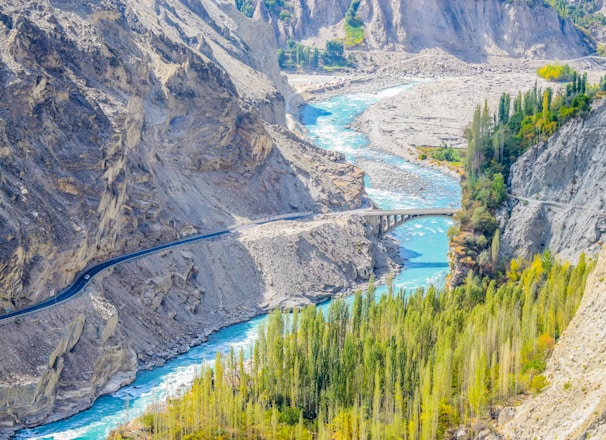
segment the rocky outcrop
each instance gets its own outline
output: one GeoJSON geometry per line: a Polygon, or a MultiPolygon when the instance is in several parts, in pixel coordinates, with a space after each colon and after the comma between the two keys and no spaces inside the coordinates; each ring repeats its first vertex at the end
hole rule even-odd
{"type": "MultiPolygon", "coordinates": [[[[539,58],[555,58],[566,59],[584,55],[589,52],[591,44],[581,32],[576,29],[570,20],[562,20],[554,9],[542,2],[490,0],[422,0],[361,0],[357,14],[364,24],[366,33],[365,48],[391,51],[403,50],[416,53],[428,49],[441,49],[466,60],[479,61],[491,55],[525,56],[539,58]]],[[[331,28],[333,36],[342,36],[341,26],[347,10],[352,2],[316,0],[311,2],[298,0],[294,4],[293,18],[285,22],[274,18],[274,25],[279,37],[285,42],[288,36],[299,40],[320,35],[331,35],[327,30],[331,28]]]]}
{"type": "Polygon", "coordinates": [[[549,382],[549,386],[540,393],[514,409],[514,418],[502,426],[503,438],[514,439],[535,439],[540,440],[606,438],[606,390],[604,383],[606,376],[606,365],[604,361],[606,354],[606,247],[601,253],[596,267],[587,280],[585,292],[577,313],[558,342],[544,374],[549,382]]]}
{"type": "Polygon", "coordinates": [[[385,0],[372,0],[361,4],[359,13],[367,24],[369,47],[401,48],[414,52],[432,48],[440,48],[452,54],[472,60],[492,55],[527,56],[541,58],[567,58],[588,53],[588,48],[583,36],[570,21],[561,20],[554,9],[540,2],[488,0],[478,1],[445,1],[441,0],[392,2],[385,0]]]}
{"type": "MultiPolygon", "coordinates": [[[[0,23],[3,42],[0,70],[2,105],[0,109],[0,240],[0,301],[4,309],[14,309],[39,300],[67,284],[87,263],[190,233],[212,229],[245,218],[274,213],[356,205],[362,190],[361,177],[354,169],[320,155],[303,174],[283,157],[288,145],[277,145],[262,121],[284,123],[284,99],[270,79],[243,62],[254,58],[247,43],[237,35],[239,22],[228,19],[233,7],[224,11],[215,3],[145,5],[139,2],[102,3],[76,2],[39,3],[3,2],[0,11],[7,19],[0,23]],[[329,178],[333,170],[339,176],[350,173],[353,199],[347,199],[329,178]]],[[[269,60],[255,60],[254,68],[269,68],[269,60]]],[[[271,43],[255,35],[255,46],[271,43]]],[[[252,37],[249,20],[242,22],[252,37]]],[[[275,50],[269,50],[275,67],[275,50]]]]}
{"type": "Polygon", "coordinates": [[[156,366],[200,343],[213,331],[223,326],[244,320],[275,307],[288,307],[313,303],[366,282],[378,264],[372,255],[378,253],[381,245],[366,237],[366,226],[360,217],[326,217],[312,221],[300,222],[281,222],[243,230],[227,237],[178,248],[120,265],[97,276],[81,296],[62,305],[0,325],[0,336],[4,342],[0,371],[0,439],[2,430],[34,425],[68,416],[91,405],[97,395],[114,391],[132,380],[138,369],[156,366]]]}
{"type": "MultiPolygon", "coordinates": [[[[0,216],[0,312],[36,303],[62,289],[86,266],[134,250],[276,214],[305,211],[323,212],[359,207],[363,196],[363,174],[337,154],[323,152],[299,139],[285,129],[283,90],[287,87],[279,72],[270,28],[237,13],[233,5],[207,1],[53,1],[23,2],[10,0],[0,3],[0,216]]],[[[127,263],[97,276],[82,295],[59,306],[0,324],[3,354],[0,358],[0,432],[65,417],[90,405],[96,397],[132,380],[137,370],[155,365],[201,341],[214,330],[276,306],[315,301],[365,281],[379,263],[373,256],[379,246],[368,238],[362,219],[337,220],[331,218],[297,228],[289,224],[270,238],[266,230],[280,226],[265,225],[258,238],[256,230],[127,263]]]]}
{"type": "Polygon", "coordinates": [[[502,236],[502,253],[507,257],[519,256],[527,258],[548,248],[566,260],[575,261],[581,252],[596,254],[606,240],[606,141],[606,103],[597,102],[588,116],[574,120],[564,126],[547,142],[536,145],[519,158],[511,170],[510,192],[514,196],[513,205],[502,236]]]}

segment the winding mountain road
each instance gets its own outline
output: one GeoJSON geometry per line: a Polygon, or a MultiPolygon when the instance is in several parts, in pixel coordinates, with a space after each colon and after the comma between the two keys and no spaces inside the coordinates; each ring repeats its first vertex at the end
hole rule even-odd
{"type": "MultiPolygon", "coordinates": [[[[196,235],[168,243],[119,256],[92,266],[77,275],[72,284],[57,294],[37,304],[15,311],[0,316],[0,323],[7,320],[20,317],[64,302],[82,292],[89,282],[99,273],[116,265],[168,249],[172,249],[180,246],[214,238],[232,233],[248,228],[282,220],[297,220],[314,216],[319,214],[312,212],[303,212],[301,213],[287,214],[270,217],[250,222],[242,225],[205,234],[196,235]]],[[[452,215],[456,210],[433,209],[399,210],[383,211],[364,208],[361,209],[331,213],[330,216],[349,214],[362,216],[393,215],[407,215],[412,218],[420,215],[431,216],[452,215]]]]}
{"type": "Polygon", "coordinates": [[[109,268],[125,262],[165,250],[192,243],[217,237],[235,232],[242,229],[282,220],[296,220],[312,216],[314,212],[302,212],[304,213],[288,214],[265,218],[241,225],[233,228],[225,229],[210,233],[192,236],[179,240],[154,247],[134,252],[110,259],[95,265],[78,274],[72,284],[56,295],[40,303],[0,316],[0,322],[32,313],[64,302],[82,292],[88,283],[99,273],[109,268]]]}

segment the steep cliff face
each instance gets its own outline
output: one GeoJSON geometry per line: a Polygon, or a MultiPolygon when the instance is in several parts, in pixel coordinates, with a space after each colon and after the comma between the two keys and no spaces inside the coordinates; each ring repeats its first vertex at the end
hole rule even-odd
{"type": "MultiPolygon", "coordinates": [[[[323,152],[295,137],[284,128],[284,81],[277,69],[275,44],[268,25],[245,18],[230,4],[207,1],[58,1],[23,2],[10,0],[0,3],[0,271],[0,313],[41,301],[67,285],[83,267],[113,256],[196,233],[221,229],[250,219],[301,211],[359,207],[363,193],[363,174],[336,154],[323,152]]],[[[378,263],[372,256],[377,244],[366,238],[367,232],[362,220],[330,220],[298,228],[286,223],[272,239],[250,232],[125,264],[100,275],[81,296],[61,306],[0,324],[3,354],[0,358],[0,431],[60,418],[87,407],[99,394],[111,391],[132,379],[137,369],[157,364],[199,342],[217,328],[250,317],[271,306],[313,301],[367,279],[378,263]],[[305,263],[305,271],[292,286],[290,267],[305,263]],[[337,239],[353,247],[335,253],[337,239]]]]}
{"type": "Polygon", "coordinates": [[[401,48],[414,52],[429,48],[441,48],[453,54],[472,59],[487,55],[500,55],[563,58],[588,53],[582,36],[569,21],[562,21],[554,10],[540,2],[526,2],[522,1],[506,2],[498,0],[468,1],[450,1],[444,0],[391,2],[384,0],[371,0],[360,5],[360,14],[368,25],[369,47],[401,48]]]}
{"type": "Polygon", "coordinates": [[[598,102],[587,117],[572,121],[562,128],[547,142],[534,146],[512,166],[510,192],[519,198],[512,209],[502,237],[502,251],[507,257],[518,256],[528,258],[538,252],[548,249],[565,259],[574,261],[582,251],[594,255],[606,240],[606,103],[598,102]]]}
{"type": "MultiPolygon", "coordinates": [[[[261,30],[252,40],[257,47],[271,46],[271,34],[264,40],[263,23],[235,22],[215,2],[148,2],[38,2],[34,5],[10,1],[0,5],[0,31],[4,43],[0,55],[0,157],[0,235],[2,242],[0,249],[0,307],[13,309],[39,300],[65,284],[89,262],[197,231],[204,231],[244,218],[313,208],[321,197],[335,206],[355,205],[355,199],[347,200],[325,172],[303,176],[287,163],[262,121],[284,123],[284,98],[267,76],[254,70],[276,65],[274,48],[255,59],[251,47],[235,33],[241,30],[252,37],[251,27],[258,26],[261,30]],[[317,186],[324,197],[310,194],[315,179],[317,186]]],[[[337,175],[354,171],[338,164],[332,167],[337,175]]],[[[351,181],[361,191],[359,179],[351,181]]]]}
{"type": "MultiPolygon", "coordinates": [[[[570,21],[560,19],[555,10],[541,2],[490,0],[456,0],[361,0],[358,13],[366,29],[366,47],[371,49],[392,50],[403,50],[416,53],[425,49],[438,48],[465,59],[478,60],[489,55],[527,56],[541,58],[570,58],[588,53],[589,43],[570,21]]],[[[283,41],[288,35],[300,40],[321,34],[327,28],[341,27],[345,14],[351,2],[342,0],[336,2],[321,0],[308,1],[296,0],[294,18],[286,22],[273,21],[283,41]]]]}
{"type": "Polygon", "coordinates": [[[606,437],[606,389],[604,385],[606,378],[606,365],[604,361],[606,354],[606,247],[600,254],[596,268],[587,281],[585,293],[576,315],[556,345],[554,352],[548,363],[545,375],[550,383],[542,392],[513,409],[514,415],[513,419],[502,427],[503,437],[510,439],[535,439],[539,440],[564,439],[574,440],[581,439],[601,439],[606,437]]]}

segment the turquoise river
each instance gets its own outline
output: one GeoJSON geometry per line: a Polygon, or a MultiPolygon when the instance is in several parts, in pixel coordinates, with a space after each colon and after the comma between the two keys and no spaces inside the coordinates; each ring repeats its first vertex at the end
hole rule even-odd
{"type": "MultiPolygon", "coordinates": [[[[368,195],[383,209],[400,208],[455,207],[461,202],[460,186],[456,180],[432,169],[416,166],[397,157],[371,150],[365,136],[346,127],[370,105],[387,97],[399,95],[406,100],[406,92],[415,84],[408,84],[384,90],[376,94],[362,94],[346,95],[304,107],[302,111],[302,121],[314,142],[320,147],[344,153],[347,160],[359,166],[367,172],[366,182],[368,195]]],[[[214,359],[217,351],[228,352],[231,346],[248,348],[255,339],[258,326],[266,318],[262,316],[249,321],[227,327],[211,335],[207,342],[153,370],[140,372],[133,383],[112,394],[98,398],[91,408],[65,420],[18,432],[16,439],[103,439],[115,426],[142,414],[147,406],[187,389],[202,362],[214,359]]],[[[447,256],[448,244],[446,233],[453,221],[437,217],[411,221],[396,229],[393,234],[400,244],[401,255],[406,259],[405,267],[395,279],[395,284],[407,290],[430,284],[442,285],[448,272],[447,256]]],[[[385,290],[377,289],[379,296],[385,290]]]]}

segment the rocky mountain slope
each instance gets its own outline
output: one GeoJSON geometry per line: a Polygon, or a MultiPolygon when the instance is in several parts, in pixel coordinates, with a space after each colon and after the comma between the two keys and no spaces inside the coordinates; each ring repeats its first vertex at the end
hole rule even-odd
{"type": "Polygon", "coordinates": [[[519,198],[512,209],[502,237],[502,251],[507,257],[518,256],[527,258],[548,248],[566,260],[575,261],[581,252],[596,254],[606,240],[606,142],[606,102],[597,102],[586,118],[577,119],[565,125],[547,142],[536,145],[519,158],[511,170],[510,193],[519,198]]]}
{"type": "Polygon", "coordinates": [[[415,52],[428,48],[440,47],[450,53],[459,54],[464,58],[485,55],[504,55],[559,58],[565,58],[575,54],[585,54],[587,49],[582,36],[569,21],[561,21],[554,10],[538,2],[527,2],[521,1],[507,2],[496,0],[444,2],[436,0],[430,1],[407,1],[391,3],[384,0],[373,0],[360,6],[360,14],[368,24],[369,45],[396,48],[402,47],[415,52]]]}
{"type": "MultiPolygon", "coordinates": [[[[336,154],[324,153],[295,137],[283,127],[285,83],[277,70],[275,43],[268,25],[245,18],[229,3],[210,1],[53,1],[24,2],[9,0],[0,5],[0,313],[38,302],[66,286],[83,267],[116,255],[190,235],[276,214],[313,210],[320,211],[358,207],[363,197],[363,174],[336,154]]],[[[368,279],[375,267],[388,265],[360,218],[329,219],[294,226],[287,222],[188,247],[121,265],[97,277],[82,295],[64,305],[0,324],[3,354],[0,358],[0,431],[65,417],[89,405],[95,397],[131,380],[138,369],[154,365],[204,339],[209,332],[274,306],[314,301],[368,279]],[[304,272],[293,273],[296,265],[304,265],[304,272]]]]}
{"type": "MultiPolygon", "coordinates": [[[[265,123],[284,123],[283,97],[267,76],[252,69],[263,67],[263,62],[244,63],[255,49],[236,36],[240,25],[214,4],[143,6],[138,2],[101,5],[71,2],[24,6],[21,1],[2,5],[3,48],[1,55],[2,106],[0,110],[2,230],[0,298],[5,308],[20,307],[48,294],[55,287],[62,286],[89,262],[104,259],[114,254],[228,224],[244,218],[324,207],[356,206],[362,190],[355,170],[316,154],[315,170],[304,173],[287,160],[265,123]],[[330,174],[351,181],[351,193],[341,190],[330,174]]],[[[253,27],[246,19],[241,27],[253,27]]]]}
{"type": "MultiPolygon", "coordinates": [[[[541,393],[530,398],[519,407],[506,411],[514,418],[502,426],[503,438],[512,439],[535,439],[540,440],[563,439],[573,440],[580,439],[599,439],[606,438],[606,388],[603,381],[606,376],[606,320],[606,247],[601,253],[596,267],[588,279],[583,299],[575,316],[557,344],[553,354],[549,360],[545,374],[550,384],[541,393]]],[[[504,422],[506,418],[499,418],[504,422]]]]}
{"type": "Polygon", "coordinates": [[[512,168],[510,191],[517,199],[510,202],[512,206],[502,239],[502,250],[507,257],[516,256],[527,258],[548,248],[561,259],[577,262],[581,252],[592,255],[599,254],[596,268],[587,281],[584,297],[575,317],[558,342],[545,372],[550,385],[540,393],[529,398],[520,406],[504,411],[505,416],[499,417],[501,438],[518,439],[533,438],[537,440],[603,438],[606,434],[606,390],[603,386],[606,373],[604,358],[606,331],[605,313],[606,295],[606,185],[606,131],[606,103],[598,101],[586,117],[573,120],[564,126],[547,142],[536,145],[519,158],[512,168]]]}
{"type": "MultiPolygon", "coordinates": [[[[403,50],[416,53],[428,49],[441,49],[465,59],[479,61],[489,55],[568,59],[587,54],[590,49],[590,44],[584,35],[576,29],[570,21],[560,19],[556,11],[542,2],[487,0],[446,1],[442,0],[360,0],[358,15],[364,24],[366,35],[365,47],[370,49],[391,50],[403,50]]],[[[321,0],[294,0],[293,18],[286,20],[273,19],[275,30],[282,43],[289,37],[301,40],[320,35],[328,38],[343,37],[342,24],[347,10],[352,2],[348,0],[331,1],[321,0]]]]}
{"type": "Polygon", "coordinates": [[[330,2],[323,0],[295,0],[289,3],[292,5],[291,18],[287,20],[282,20],[274,14],[269,13],[265,8],[262,1],[259,5],[265,20],[271,23],[273,26],[276,38],[280,46],[285,46],[288,39],[293,38],[297,40],[302,40],[315,37],[325,29],[329,29],[334,27],[343,20],[345,14],[351,3],[351,0],[337,0],[330,2]]]}

